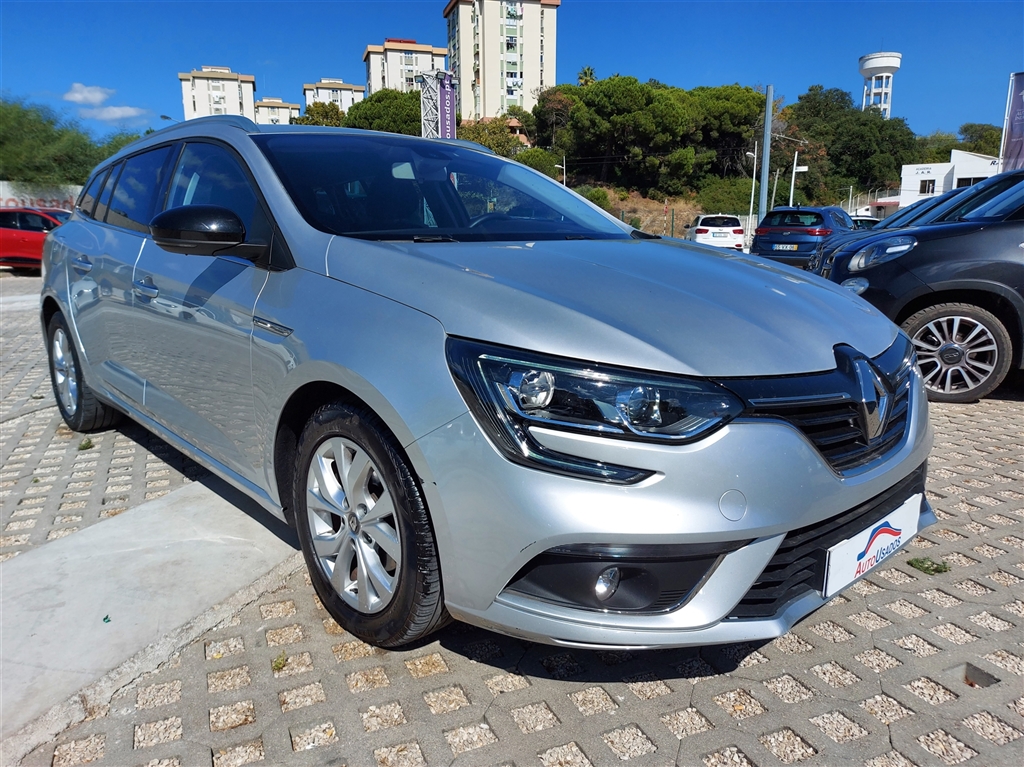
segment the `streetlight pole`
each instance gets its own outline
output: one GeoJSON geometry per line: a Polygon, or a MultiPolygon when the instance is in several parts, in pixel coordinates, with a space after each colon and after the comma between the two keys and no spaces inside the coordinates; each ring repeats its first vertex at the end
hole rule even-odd
{"type": "Polygon", "coordinates": [[[753,208],[756,183],[757,165],[757,156],[758,144],[755,139],[754,153],[746,152],[746,156],[753,157],[753,162],[752,179],[749,209],[747,226],[748,232],[753,228],[753,208]]]}
{"type": "Polygon", "coordinates": [[[566,158],[563,154],[563,162],[561,165],[557,164],[554,167],[562,170],[562,185],[566,187],[566,158]]]}
{"type": "Polygon", "coordinates": [[[767,211],[767,192],[770,170],[769,166],[773,105],[774,87],[769,84],[766,88],[766,98],[764,128],[764,135],[762,144],[761,187],[759,198],[758,219],[762,220],[767,211]]]}
{"type": "Polygon", "coordinates": [[[789,197],[789,206],[793,207],[793,201],[795,185],[795,181],[798,157],[799,152],[797,149],[794,154],[793,166],[791,178],[791,185],[789,197]]]}

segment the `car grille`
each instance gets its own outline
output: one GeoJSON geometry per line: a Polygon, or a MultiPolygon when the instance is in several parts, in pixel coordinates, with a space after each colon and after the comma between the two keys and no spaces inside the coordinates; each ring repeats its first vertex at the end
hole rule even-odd
{"type": "Polygon", "coordinates": [[[888,490],[865,503],[830,519],[789,532],[768,564],[746,594],[729,615],[733,619],[765,618],[774,616],[788,603],[808,592],[823,592],[824,586],[827,550],[872,525],[897,508],[915,493],[923,493],[926,470],[924,463],[909,476],[888,490]]]}
{"type": "MultiPolygon", "coordinates": [[[[745,398],[748,406],[745,416],[783,420],[800,430],[814,446],[835,472],[846,476],[862,471],[900,445],[905,437],[910,411],[911,373],[916,363],[909,341],[901,334],[898,341],[888,350],[871,361],[873,367],[886,382],[889,396],[887,419],[876,434],[872,435],[866,425],[857,381],[840,365],[830,373],[762,380],[720,381],[745,398]]],[[[850,357],[851,350],[837,351],[837,359],[841,356],[850,357]]]]}

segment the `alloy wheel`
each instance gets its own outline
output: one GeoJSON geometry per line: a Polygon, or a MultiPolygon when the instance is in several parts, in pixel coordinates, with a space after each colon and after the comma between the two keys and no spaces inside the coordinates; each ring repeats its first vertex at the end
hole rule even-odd
{"type": "Polygon", "coordinates": [[[923,325],[912,337],[918,356],[918,362],[926,388],[933,391],[948,394],[968,392],[982,386],[999,364],[999,352],[997,343],[990,329],[975,319],[960,315],[951,315],[938,318],[923,325]]]}
{"type": "Polygon", "coordinates": [[[52,342],[51,362],[53,369],[53,375],[61,405],[66,413],[70,416],[74,415],[77,409],[78,399],[78,383],[77,372],[68,336],[61,327],[53,333],[52,342]]]}
{"type": "Polygon", "coordinates": [[[307,522],[318,566],[342,599],[352,608],[364,614],[373,614],[382,611],[393,600],[400,572],[402,542],[393,497],[379,468],[365,450],[355,443],[342,437],[330,437],[318,446],[308,468],[306,487],[307,522]]]}

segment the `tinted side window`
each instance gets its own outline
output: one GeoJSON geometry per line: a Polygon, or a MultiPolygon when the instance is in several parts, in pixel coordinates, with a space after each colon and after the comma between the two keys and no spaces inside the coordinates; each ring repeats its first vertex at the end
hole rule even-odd
{"type": "Polygon", "coordinates": [[[104,185],[93,214],[94,218],[99,221],[103,221],[107,214],[115,185],[122,167],[120,163],[111,170],[104,185]]]}
{"type": "Polygon", "coordinates": [[[95,203],[101,187],[108,174],[104,171],[97,174],[88,185],[79,200],[77,206],[82,213],[89,217],[92,217],[95,203]]]}
{"type": "Polygon", "coordinates": [[[21,228],[25,230],[37,232],[47,232],[57,227],[57,224],[50,219],[41,215],[34,213],[22,213],[19,215],[21,228]]]}
{"type": "Polygon", "coordinates": [[[271,234],[270,223],[243,168],[228,150],[218,145],[202,143],[186,144],[173,174],[166,208],[205,204],[221,206],[229,209],[239,216],[245,228],[247,242],[270,242],[271,234]]]}
{"type": "Polygon", "coordinates": [[[115,186],[106,219],[107,223],[148,234],[148,225],[153,216],[155,207],[164,182],[164,168],[170,155],[172,146],[165,146],[128,158],[125,163],[115,186]]]}
{"type": "Polygon", "coordinates": [[[833,217],[844,227],[852,229],[856,228],[856,225],[847,213],[841,209],[837,209],[833,211],[833,217]]]}
{"type": "Polygon", "coordinates": [[[17,213],[8,211],[0,211],[0,227],[14,229],[18,229],[17,217],[17,213]]]}

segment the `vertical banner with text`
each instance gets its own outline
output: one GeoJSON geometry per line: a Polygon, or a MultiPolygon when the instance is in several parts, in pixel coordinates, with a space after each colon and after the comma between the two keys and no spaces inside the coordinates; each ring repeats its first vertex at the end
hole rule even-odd
{"type": "Polygon", "coordinates": [[[452,74],[446,72],[439,84],[438,110],[439,114],[439,137],[445,139],[456,139],[456,97],[452,74]]]}
{"type": "Polygon", "coordinates": [[[1002,172],[1024,168],[1024,72],[1019,72],[1011,75],[1000,155],[1002,172]]]}

